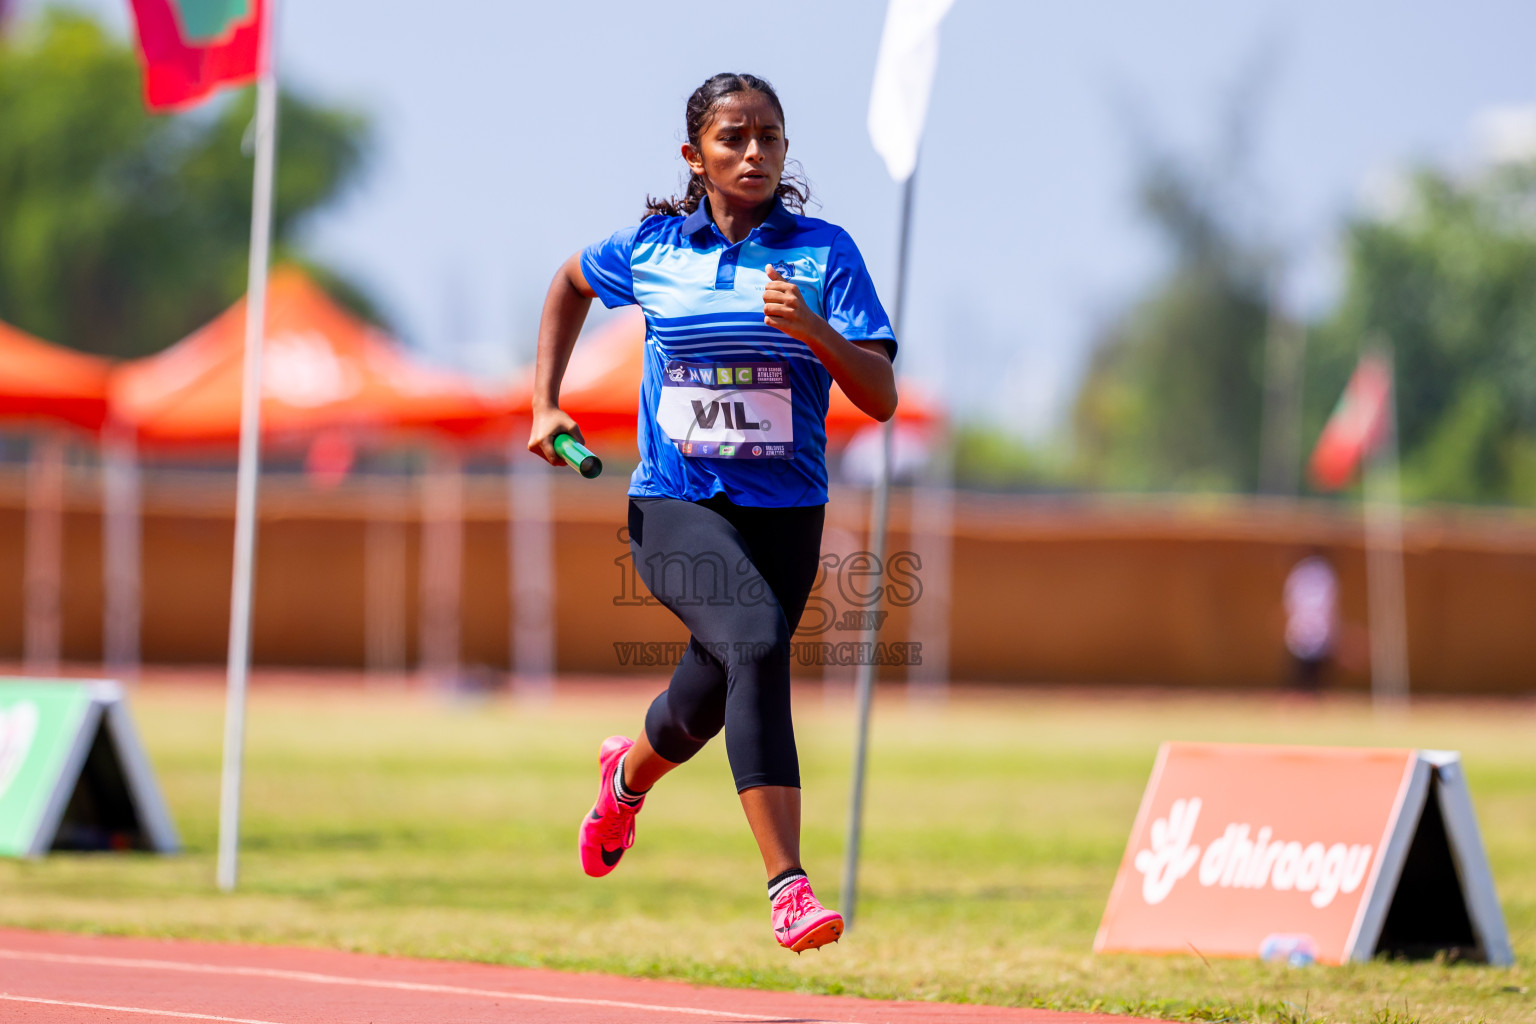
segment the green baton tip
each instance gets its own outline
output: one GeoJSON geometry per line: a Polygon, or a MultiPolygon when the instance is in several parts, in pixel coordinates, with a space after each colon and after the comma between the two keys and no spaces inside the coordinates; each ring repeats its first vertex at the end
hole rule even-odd
{"type": "Polygon", "coordinates": [[[569,435],[563,433],[556,436],[553,442],[556,452],[585,478],[595,478],[601,473],[602,464],[599,458],[569,435]]]}

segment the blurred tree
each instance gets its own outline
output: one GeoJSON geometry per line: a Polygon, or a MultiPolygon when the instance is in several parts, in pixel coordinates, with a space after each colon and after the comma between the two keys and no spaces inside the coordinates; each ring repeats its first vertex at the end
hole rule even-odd
{"type": "Polygon", "coordinates": [[[1060,451],[1050,443],[1032,444],[1016,436],[1006,424],[972,417],[956,424],[950,442],[953,455],[953,478],[958,487],[979,490],[1033,492],[1072,490],[1072,485],[1060,451]]]}
{"type": "MultiPolygon", "coordinates": [[[[139,65],[132,49],[81,14],[54,10],[0,38],[0,261],[0,317],[39,336],[80,349],[123,357],[142,355],[173,343],[234,301],[245,290],[251,211],[252,162],[243,142],[255,105],[251,89],[197,111],[173,116],[150,116],[142,103],[139,65]]],[[[277,180],[273,228],[276,259],[297,259],[293,238],[304,217],[338,196],[362,166],[368,139],[367,122],[358,114],[329,110],[286,94],[281,101],[277,180]]],[[[357,288],[343,287],[340,291],[371,313],[357,288]]]]}
{"type": "Polygon", "coordinates": [[[1489,166],[1464,177],[1423,169],[1408,179],[1402,200],[1385,216],[1358,219],[1347,228],[1345,293],[1339,308],[1319,333],[1309,369],[1309,438],[1315,438],[1328,409],[1339,395],[1364,341],[1377,334],[1390,340],[1395,352],[1404,497],[1419,500],[1536,503],[1536,162],[1489,166]]]}
{"type": "Polygon", "coordinates": [[[1258,480],[1265,340],[1269,319],[1268,290],[1274,259],[1251,218],[1254,190],[1245,173],[1257,99],[1271,68],[1259,60],[1233,91],[1215,157],[1201,165],[1143,145],[1138,204],[1170,254],[1168,271],[1143,296],[1112,320],[1097,340],[1072,414],[1076,475],[1087,487],[1144,490],[1253,490],[1258,480]]]}

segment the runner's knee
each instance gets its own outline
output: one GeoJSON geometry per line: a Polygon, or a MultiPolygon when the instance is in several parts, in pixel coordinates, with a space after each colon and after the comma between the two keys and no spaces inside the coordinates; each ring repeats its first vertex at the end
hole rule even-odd
{"type": "Polygon", "coordinates": [[[781,610],[776,605],[756,608],[753,614],[744,621],[736,632],[726,659],[729,671],[734,675],[743,671],[755,673],[766,672],[776,674],[782,671],[787,680],[791,639],[791,633],[781,610]]]}
{"type": "Polygon", "coordinates": [[[725,719],[725,689],[711,692],[691,692],[683,688],[670,688],[657,696],[648,709],[645,721],[646,734],[652,746],[660,756],[675,763],[683,763],[693,756],[724,727],[725,719]]]}

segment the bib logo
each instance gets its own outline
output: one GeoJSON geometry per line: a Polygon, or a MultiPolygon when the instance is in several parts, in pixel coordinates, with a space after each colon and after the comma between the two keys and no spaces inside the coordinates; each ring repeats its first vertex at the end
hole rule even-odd
{"type": "Polygon", "coordinates": [[[36,705],[30,701],[22,701],[5,710],[0,710],[0,799],[4,796],[25,761],[37,731],[39,717],[36,705]]]}
{"type": "Polygon", "coordinates": [[[1133,866],[1143,875],[1142,896],[1149,905],[1161,903],[1198,862],[1197,882],[1203,887],[1263,889],[1309,893],[1311,905],[1320,909],[1329,906],[1340,892],[1350,894],[1362,884],[1371,863],[1373,848],[1370,844],[1309,843],[1273,839],[1273,828],[1263,825],[1250,839],[1251,825],[1231,823],[1202,850],[1191,841],[1201,808],[1200,798],[1175,800],[1167,818],[1155,818],[1151,830],[1151,848],[1137,852],[1133,866]]]}
{"type": "Polygon", "coordinates": [[[688,375],[687,370],[679,363],[674,362],[669,365],[666,371],[668,378],[674,382],[681,383],[687,379],[688,375]]]}

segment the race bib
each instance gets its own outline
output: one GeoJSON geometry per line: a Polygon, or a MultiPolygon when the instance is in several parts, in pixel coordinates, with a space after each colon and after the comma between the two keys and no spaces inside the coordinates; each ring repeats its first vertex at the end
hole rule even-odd
{"type": "Polygon", "coordinates": [[[794,454],[792,393],[785,363],[755,363],[709,364],[672,361],[666,365],[656,419],[658,426],[684,456],[715,458],[791,458],[794,454]]]}

